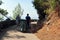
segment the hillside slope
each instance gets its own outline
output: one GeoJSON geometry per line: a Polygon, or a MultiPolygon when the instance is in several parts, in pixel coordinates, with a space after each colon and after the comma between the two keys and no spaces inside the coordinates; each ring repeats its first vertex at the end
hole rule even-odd
{"type": "Polygon", "coordinates": [[[58,12],[51,12],[51,15],[49,15],[49,21],[46,21],[46,24],[45,22],[43,28],[39,30],[36,34],[41,40],[60,40],[60,17],[57,15],[59,15],[58,12]]]}

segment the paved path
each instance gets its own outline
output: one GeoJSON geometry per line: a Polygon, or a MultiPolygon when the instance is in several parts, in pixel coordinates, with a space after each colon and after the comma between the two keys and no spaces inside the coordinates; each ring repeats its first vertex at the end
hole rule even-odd
{"type": "Polygon", "coordinates": [[[16,30],[19,28],[13,27],[12,28],[8,29],[10,28],[6,29],[7,30],[4,34],[1,40],[40,40],[36,37],[38,36],[36,36],[32,33],[23,33],[16,30]]]}

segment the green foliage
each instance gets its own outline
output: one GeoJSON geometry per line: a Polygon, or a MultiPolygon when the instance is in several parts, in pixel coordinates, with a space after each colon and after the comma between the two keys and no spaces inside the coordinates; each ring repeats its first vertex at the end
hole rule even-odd
{"type": "Polygon", "coordinates": [[[44,0],[34,0],[33,4],[35,7],[36,10],[37,8],[37,12],[39,15],[39,19],[41,20],[46,17],[44,16],[46,15],[44,11],[44,9],[45,11],[48,6],[45,6],[49,4],[47,2],[46,4],[47,0],[46,1],[44,0]]]}
{"type": "MultiPolygon", "coordinates": [[[[4,16],[8,18],[6,15],[8,14],[7,10],[6,10],[0,8],[0,21],[3,20],[4,17],[2,16],[4,16]]],[[[3,3],[2,0],[0,0],[0,5],[3,3]]]]}
{"type": "Polygon", "coordinates": [[[0,0],[0,5],[3,3],[2,0],[0,0]]]}
{"type": "Polygon", "coordinates": [[[55,9],[56,5],[56,0],[52,0],[48,1],[51,9],[55,9]]]}
{"type": "Polygon", "coordinates": [[[56,0],[48,0],[49,8],[48,8],[45,10],[46,14],[50,14],[54,9],[55,11],[56,5],[56,0]]]}
{"type": "Polygon", "coordinates": [[[0,20],[4,18],[3,17],[4,15],[7,19],[9,17],[5,16],[8,14],[7,10],[1,9],[0,7],[0,20]],[[2,17],[2,15],[3,15],[3,16],[2,17]]]}
{"type": "Polygon", "coordinates": [[[13,19],[15,20],[18,14],[19,15],[20,15],[21,18],[22,13],[20,4],[18,4],[13,12],[13,19]]]}
{"type": "Polygon", "coordinates": [[[34,5],[37,10],[41,8],[44,8],[44,12],[46,10],[48,14],[48,11],[51,11],[55,9],[56,7],[56,0],[34,0],[33,5],[34,3],[34,5]]]}
{"type": "Polygon", "coordinates": [[[0,7],[0,13],[3,15],[7,15],[8,14],[7,10],[1,9],[0,7]]]}
{"type": "Polygon", "coordinates": [[[35,8],[38,9],[42,7],[41,4],[42,6],[42,1],[40,0],[34,0],[33,5],[34,3],[35,8]]]}
{"type": "Polygon", "coordinates": [[[33,4],[35,8],[36,10],[37,8],[37,12],[39,15],[39,19],[42,18],[44,19],[45,14],[48,15],[54,10],[55,10],[56,6],[56,3],[59,2],[60,4],[60,1],[58,0],[34,0],[33,3],[33,4]]]}

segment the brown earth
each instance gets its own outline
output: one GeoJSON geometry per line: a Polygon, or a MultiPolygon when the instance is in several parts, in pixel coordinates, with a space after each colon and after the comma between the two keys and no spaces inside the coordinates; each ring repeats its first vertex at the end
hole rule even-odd
{"type": "Polygon", "coordinates": [[[45,22],[43,28],[38,31],[37,30],[36,36],[39,36],[37,37],[41,39],[39,40],[60,40],[60,18],[58,13],[56,12],[52,12],[50,16],[49,15],[49,20],[45,22]]]}

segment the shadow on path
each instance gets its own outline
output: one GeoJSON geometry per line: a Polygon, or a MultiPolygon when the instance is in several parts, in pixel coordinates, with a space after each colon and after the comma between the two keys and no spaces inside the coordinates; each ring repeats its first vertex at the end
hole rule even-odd
{"type": "Polygon", "coordinates": [[[43,28],[44,24],[44,22],[39,22],[39,20],[36,26],[35,24],[31,27],[34,27],[30,30],[32,30],[32,33],[38,33],[36,32],[43,28]]]}
{"type": "MultiPolygon", "coordinates": [[[[4,40],[4,38],[17,38],[18,39],[23,38],[27,38],[25,36],[21,36],[16,34],[10,36],[9,34],[11,34],[7,32],[12,31],[16,31],[15,32],[17,31],[17,27],[15,26],[13,26],[6,29],[3,29],[0,33],[0,40],[4,40]]],[[[13,32],[11,32],[11,33],[12,33],[13,32]]]]}

